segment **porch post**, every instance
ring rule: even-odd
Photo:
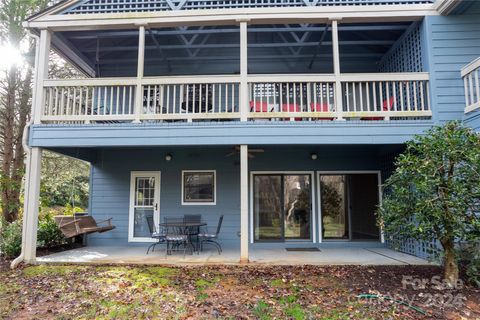
[[[333,57],[333,61],[335,80],[335,102],[336,108],[337,120],[343,120],[343,114],[342,116],[343,108],[343,100],[340,69],[339,43],[338,36],[338,20],[333,18],[332,23],[332,37]]]
[[[25,183],[24,216],[24,258],[27,263],[35,262],[36,256],[37,231],[39,208],[39,201],[41,170],[42,149],[37,147],[32,147],[30,153],[27,157],[27,167],[25,179]]]
[[[41,118],[43,114],[43,110],[45,102],[44,95],[44,80],[48,78],[49,57],[51,40],[51,35],[50,31],[46,29],[42,29],[40,32],[39,44],[38,61],[34,61],[38,64],[36,66],[34,83],[35,87],[35,91],[34,93],[36,98],[33,102],[32,119],[33,117],[34,124],[38,124],[41,122]]]
[[[249,245],[248,238],[249,230],[248,221],[248,145],[241,145],[240,148],[240,211],[241,227],[240,231],[241,235],[240,242],[240,262],[247,263],[249,259],[248,247]]]
[[[240,23],[240,90],[239,103],[240,121],[247,121],[249,112],[248,107],[248,49],[247,24],[247,20],[241,20]]]
[[[145,25],[140,25],[139,28],[138,51],[137,68],[137,80],[136,84],[135,105],[135,116],[134,123],[140,123],[140,116],[142,112],[143,104],[143,95],[142,80],[144,76],[144,64],[145,42]]]

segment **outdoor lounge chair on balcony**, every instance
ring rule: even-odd
[[[329,107],[328,103],[316,103],[316,105],[313,101],[310,105],[310,107],[312,112],[329,112]],[[320,120],[334,120],[334,118],[332,117],[328,117],[324,118],[317,118]]]
[[[387,99],[389,100],[383,100],[382,105],[382,111],[390,111],[393,109],[395,98],[392,96],[391,96]],[[384,120],[384,117],[362,117],[361,120]]]

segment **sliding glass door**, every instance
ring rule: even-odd
[[[302,240],[307,240],[311,239],[311,221],[312,217],[311,206],[311,174],[258,174],[254,175],[253,188],[254,216],[254,234],[255,241],[281,241],[297,239]]]

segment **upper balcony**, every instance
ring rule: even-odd
[[[355,120],[369,122],[376,121],[429,119],[432,115],[429,90],[429,74],[424,71],[424,64],[421,21],[401,21],[370,23],[352,23],[327,20],[315,23],[255,24],[243,20],[236,25],[189,26],[157,28],[142,25],[135,29],[119,29],[75,31],[42,31],[44,45],[51,44],[54,49],[90,77],[79,79],[43,79],[37,89],[36,123],[94,123],[147,122],[242,121],[265,120],[270,122]]]

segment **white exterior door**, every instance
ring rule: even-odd
[[[158,225],[160,221],[160,172],[156,171],[131,171],[130,196],[129,221],[129,242],[153,242],[149,226],[147,220],[149,217],[153,217],[154,225]]]

